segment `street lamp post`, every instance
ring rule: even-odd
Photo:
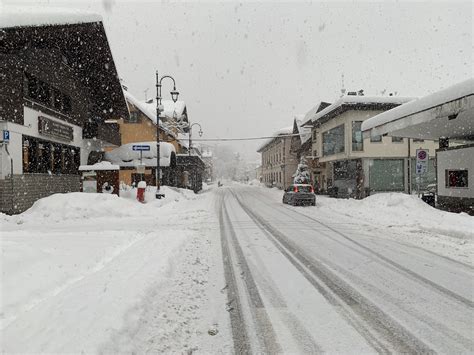
[[[201,125],[198,123],[194,123],[190,125],[189,126],[189,131],[188,140],[189,138],[188,147],[188,153],[190,157],[191,155],[191,144],[192,128],[194,125],[198,125],[200,130],[199,129],[199,133],[198,131],[200,137],[201,137],[203,133]]]
[[[160,193],[161,166],[160,165],[160,115],[163,110],[161,103],[161,91],[162,83],[163,79],[168,78],[173,81],[173,90],[170,92],[173,102],[177,101],[179,93],[176,89],[175,79],[170,76],[166,75],[159,78],[158,70],[156,73],[156,82],[157,94],[156,99],[157,103],[156,110],[156,115],[157,123],[156,121],[157,133],[157,157],[156,180],[156,184],[157,188],[155,198],[160,199],[165,195]]]

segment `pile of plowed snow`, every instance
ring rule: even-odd
[[[347,199],[319,198],[317,204],[323,208],[330,208],[336,212],[360,219],[360,220],[388,227],[400,226],[419,229],[432,232],[444,234],[455,237],[470,239],[474,239],[474,217],[468,215],[464,213],[459,214],[443,211],[432,207],[424,202],[415,195],[409,195],[402,193],[382,193],[373,195],[361,200]]]
[[[132,189],[125,191],[121,191],[121,197],[114,194],[92,193],[83,193],[79,192],[55,194],[36,201],[32,207],[20,215],[12,216],[0,214],[0,219],[4,220],[15,221],[20,224],[36,221],[58,222],[66,220],[84,220],[102,218],[140,217],[155,216],[156,212],[155,208],[185,200],[194,200],[196,196],[193,191],[182,189],[166,187],[162,187],[161,192],[165,194],[165,198],[158,200],[155,197],[155,188],[148,187],[145,194],[145,203],[141,203],[136,200],[137,189]]]

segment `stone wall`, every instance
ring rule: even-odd
[[[41,198],[57,193],[76,192],[80,191],[80,175],[60,175],[38,174],[24,174],[22,175],[14,175],[13,184],[13,196],[12,193],[12,180],[8,178],[0,180],[0,212],[11,214],[17,214],[23,212],[32,206],[34,202]]]

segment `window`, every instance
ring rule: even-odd
[[[46,82],[39,80],[38,83],[38,94],[36,98],[38,101],[47,106],[52,106],[51,101],[51,91],[49,86]]]
[[[312,193],[313,191],[312,192],[312,187],[310,186],[304,186],[298,185],[297,188],[298,192],[307,193]]]
[[[27,136],[23,136],[23,173],[41,173],[45,174],[49,173],[54,174],[77,174],[80,163],[80,148],[58,143],[55,143],[40,139]]]
[[[361,129],[362,121],[353,121],[352,124],[352,151],[363,151],[363,138]]]
[[[445,179],[446,187],[449,188],[467,188],[468,186],[468,171],[467,169],[465,170],[445,170]]]
[[[70,96],[63,94],[63,111],[66,113],[70,113],[72,110],[72,105]]]
[[[340,153],[345,151],[344,138],[344,125],[341,125],[323,133],[323,155],[326,156],[335,154]]]
[[[371,134],[370,138],[370,142],[382,142],[382,135],[378,135],[372,136]]]
[[[417,142],[422,143],[424,142],[424,139],[413,139],[413,142]]]
[[[60,90],[28,73],[25,73],[24,78],[24,87],[23,91],[25,96],[48,107],[64,113],[68,113],[72,112],[72,102],[70,96],[60,91]]]
[[[401,137],[391,137],[392,143],[401,143],[403,142],[403,138]]]
[[[139,112],[137,111],[132,111],[131,113],[130,111],[130,115],[129,122],[131,123],[135,123],[139,122]]]

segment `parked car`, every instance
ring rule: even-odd
[[[314,189],[311,185],[307,184],[295,184],[289,186],[285,191],[283,197],[282,202],[295,206],[296,205],[309,205],[316,206],[316,197],[314,193]]]
[[[425,190],[421,192],[421,199],[428,204],[433,207],[437,206],[436,205],[436,197],[437,185],[435,184],[431,184],[427,185]]]

